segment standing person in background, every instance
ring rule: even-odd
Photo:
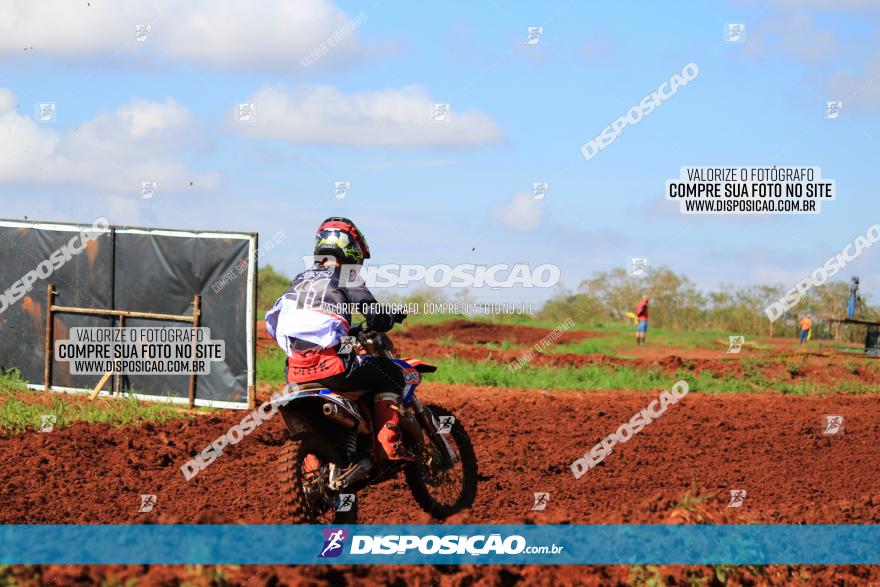
[[[644,344],[648,326],[648,308],[649,296],[645,295],[637,306],[635,312],[637,319],[637,331],[636,335],[637,345]]]
[[[847,319],[853,319],[855,314],[856,305],[858,297],[859,279],[857,276],[852,276],[849,288],[850,297],[847,312]]]
[[[811,331],[812,325],[812,321],[809,315],[805,315],[800,322],[800,327],[801,331],[800,336],[800,344],[803,344],[807,341]]]

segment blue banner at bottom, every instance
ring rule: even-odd
[[[1,525],[0,530],[0,564],[571,564],[680,564],[691,565],[714,564],[739,565],[753,564],[820,565],[880,564],[880,525],[352,525],[348,526],[270,525]]]

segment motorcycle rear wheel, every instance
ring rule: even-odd
[[[293,438],[288,440],[282,448],[280,460],[280,487],[282,492],[285,518],[291,523],[304,524],[354,524],[357,519],[357,499],[352,505],[350,510],[343,512],[336,509],[337,493],[330,490],[327,485],[330,463],[340,464],[341,460],[336,450],[323,440],[316,438]]]

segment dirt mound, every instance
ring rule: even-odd
[[[265,320],[257,320],[256,335],[257,339],[256,342],[258,351],[277,347],[277,344],[273,337],[267,331]]]
[[[395,334],[395,339],[405,338],[414,341],[427,341],[445,338],[450,338],[460,343],[473,344],[499,343],[505,341],[521,345],[531,345],[539,343],[541,339],[550,334],[554,330],[538,327],[521,325],[501,324],[463,320],[456,320],[433,325],[417,325]],[[558,343],[569,343],[600,336],[598,332],[580,331],[569,331],[561,333],[557,332],[558,337],[554,340]]]
[[[527,365],[539,367],[582,367],[593,366],[630,367],[638,369],[658,369],[671,376],[681,371],[696,373],[707,372],[719,378],[742,378],[748,368],[765,380],[780,381],[799,381],[825,385],[831,385],[849,381],[880,385],[880,369],[872,363],[857,366],[840,364],[839,358],[802,356],[786,361],[765,361],[758,363],[746,363],[739,358],[721,355],[719,359],[699,359],[680,356],[675,353],[680,349],[668,349],[643,357],[628,358],[597,353],[587,354],[561,353],[532,353]],[[472,362],[493,361],[503,364],[515,363],[525,357],[526,348],[509,350],[489,349],[482,346],[453,343],[449,344],[440,344],[434,341],[417,341],[397,336],[395,345],[401,356],[411,356],[427,360],[441,358],[456,358]],[[743,383],[743,391],[751,391],[754,386]]]
[[[480,345],[505,341],[519,345],[531,345],[539,343],[543,338],[551,333],[552,329],[520,325],[497,324],[464,320],[457,320],[434,325],[416,325],[403,330],[394,330],[394,340],[423,343],[448,338],[464,344]],[[275,346],[275,342],[268,332],[264,320],[258,320],[256,329],[258,349]],[[559,343],[573,342],[600,336],[598,332],[578,331],[570,331],[561,334],[555,341]]]

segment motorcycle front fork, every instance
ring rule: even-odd
[[[421,403],[417,396],[413,395],[410,401],[411,406],[416,415],[417,419],[431,441],[438,450],[441,461],[440,465],[444,468],[452,467],[458,460],[457,456],[449,442],[446,434],[439,432],[438,422],[431,412]]]

